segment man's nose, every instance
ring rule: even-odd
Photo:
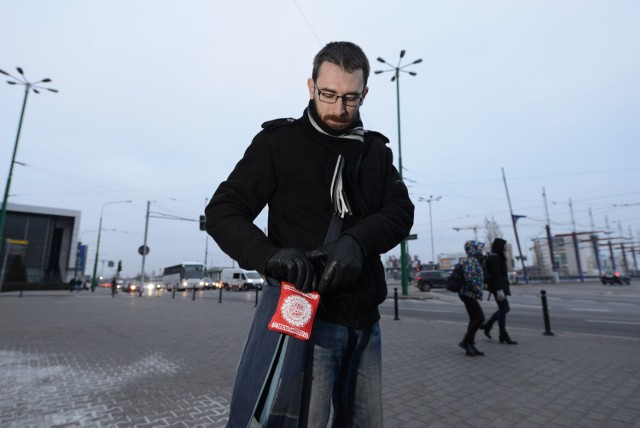
[[[332,104],[332,113],[339,115],[341,115],[345,112],[347,111],[346,108],[347,107],[345,103],[344,98],[337,98],[339,99],[335,102],[337,103]]]

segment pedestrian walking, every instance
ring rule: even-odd
[[[488,291],[493,295],[498,307],[496,311],[482,327],[486,338],[492,339],[490,332],[494,324],[497,320],[499,328],[499,339],[500,343],[513,345],[517,344],[517,341],[513,341],[510,337],[506,329],[506,316],[510,309],[507,296],[511,296],[508,275],[506,247],[507,241],[501,238],[495,238],[491,247],[491,253],[487,256],[486,265],[486,272],[487,276],[486,280]]]
[[[464,249],[467,257],[461,260],[465,279],[465,282],[459,292],[459,298],[464,303],[469,319],[466,333],[462,341],[459,346],[463,348],[467,356],[484,356],[484,353],[478,350],[475,346],[475,337],[477,332],[483,324],[485,319],[483,311],[479,302],[482,300],[484,279],[482,262],[484,243],[473,240],[469,240],[464,245]]]
[[[413,222],[414,208],[405,185],[393,164],[387,138],[380,133],[364,130],[359,111],[368,93],[369,62],[361,48],[350,42],[330,42],[316,54],[307,87],[310,101],[299,119],[278,119],[265,123],[227,179],[219,185],[206,209],[206,229],[220,247],[243,268],[257,270],[267,278],[238,367],[231,400],[228,427],[248,427],[253,417],[264,427],[326,427],[332,414],[333,427],[358,426],[374,428],[382,426],[381,343],[378,305],[386,299],[387,288],[380,255],[392,249],[408,235]],[[282,281],[287,281],[303,292],[318,291],[320,300],[309,340],[305,341],[266,328],[278,302]],[[268,204],[268,236],[252,222]]]

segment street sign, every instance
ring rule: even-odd
[[[145,256],[149,254],[150,248],[147,246],[143,246],[145,245],[138,247],[138,253],[141,255],[145,255]]]
[[[417,238],[417,234],[411,234],[407,236],[406,240],[416,240]]]

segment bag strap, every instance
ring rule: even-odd
[[[331,219],[327,234],[325,238],[324,245],[326,245],[337,240],[340,236],[344,222],[342,218],[338,214],[334,213]]]

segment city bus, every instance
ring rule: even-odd
[[[197,288],[199,285],[201,278],[206,277],[206,268],[202,263],[196,262],[185,262],[164,268],[162,281],[166,290],[181,290]]]

